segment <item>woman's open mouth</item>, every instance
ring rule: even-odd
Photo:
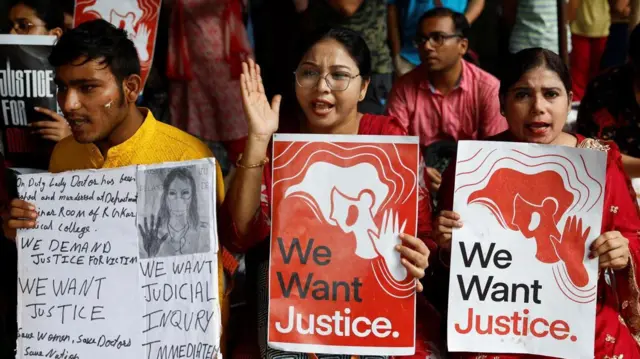
[[[325,116],[329,114],[333,109],[335,105],[327,101],[323,100],[314,100],[311,104],[311,108],[314,113],[318,116]]]
[[[550,123],[540,122],[534,122],[532,123],[526,124],[525,127],[527,130],[535,135],[544,135],[548,133],[551,129],[551,125]]]

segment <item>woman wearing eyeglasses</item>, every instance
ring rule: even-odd
[[[246,148],[237,163],[238,171],[231,185],[222,213],[220,239],[230,241],[224,244],[244,253],[252,248],[253,259],[247,261],[248,273],[251,266],[257,269],[257,287],[258,333],[248,333],[250,339],[257,335],[261,358],[281,357],[284,353],[267,347],[268,272],[270,221],[271,172],[269,146],[272,135],[278,130],[281,96],[275,96],[270,105],[264,92],[259,66],[251,62],[243,65],[241,84],[243,101],[249,128],[249,135]],[[343,29],[333,29],[316,36],[302,49],[302,56],[295,73],[295,93],[302,119],[290,128],[280,128],[281,132],[293,133],[363,135],[407,135],[395,118],[358,113],[358,104],[365,96],[372,72],[370,52],[364,40],[354,31]],[[429,262],[429,247],[435,248],[429,238],[431,227],[429,193],[424,181],[426,175],[422,170],[419,193],[418,239],[408,235],[402,235],[403,244],[398,251],[408,260],[402,265],[417,279],[423,278]],[[437,356],[439,316],[420,295],[418,310],[419,319],[417,326],[416,356],[423,358],[433,355]],[[322,356],[302,353],[286,353],[287,358],[322,358]],[[234,357],[257,357],[257,350],[252,352],[246,347],[243,353],[235,353]],[[424,286],[418,282],[416,290],[421,292]],[[350,358],[350,356],[330,356],[334,358]]]
[[[65,27],[64,20],[64,14],[57,0],[18,0],[11,8],[9,12],[9,33],[16,35],[51,35],[59,38],[62,34]],[[63,117],[51,109],[41,108],[35,108],[35,111],[41,113],[46,120],[29,123],[33,128],[33,133],[39,135],[45,139],[57,142],[70,135],[71,132],[67,122]]]

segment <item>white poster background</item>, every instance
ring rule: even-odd
[[[154,166],[134,166],[108,170],[89,170],[54,174],[44,173],[20,176],[20,197],[35,205],[39,213],[37,229],[19,230],[17,238],[19,264],[18,273],[18,322],[17,359],[38,356],[65,359],[89,358],[130,359],[179,357],[220,358],[221,317],[218,295],[218,243],[216,229],[215,163],[213,159],[171,163]],[[207,246],[197,246],[193,252],[148,259],[142,245],[138,224],[144,224],[138,219],[157,212],[163,193],[162,183],[151,181],[146,170],[167,169],[166,173],[177,167],[189,168],[197,184],[196,196],[199,203],[199,228],[202,236],[208,237]],[[153,284],[158,300],[145,301],[147,284]],[[177,265],[181,269],[178,275],[174,270]]]
[[[570,358],[593,358],[598,260],[588,260],[588,248],[600,233],[605,181],[606,152],[557,146],[475,141],[460,141],[458,147],[455,186],[454,209],[460,215],[464,225],[453,232],[449,297],[448,346],[452,352],[525,353]],[[588,285],[578,288],[572,286],[562,261],[552,264],[543,263],[536,259],[536,238],[527,239],[521,232],[502,227],[488,206],[498,207],[494,202],[467,204],[469,196],[475,191],[485,188],[495,170],[506,167],[526,174],[535,174],[545,170],[556,171],[562,178],[565,188],[575,196],[572,205],[555,226],[562,234],[567,217],[576,215],[583,220],[583,230],[591,228],[585,243],[584,263],[589,277]],[[513,329],[506,335],[492,334],[479,334],[473,330],[466,334],[456,332],[456,324],[464,332],[468,325],[471,308],[475,322],[478,315],[481,320],[480,329],[487,330],[489,315],[495,320],[500,316],[513,317],[516,312],[530,323],[541,317],[549,323],[560,320],[565,321],[570,328],[567,335],[555,330],[556,335],[565,339],[554,339],[550,334],[539,337],[531,335],[515,335]],[[469,268],[464,266],[461,244],[465,244],[468,257],[475,243],[481,244],[486,257],[491,243],[495,243],[493,254],[500,250],[510,251],[512,259],[508,268],[501,269],[494,265],[493,256],[486,268],[482,268],[478,254]],[[473,276],[477,276],[482,290],[490,276],[494,277],[486,299],[482,302],[474,289],[466,302],[460,290],[459,275],[463,280],[466,291]],[[509,302],[493,302],[491,295],[497,281],[509,285]],[[534,231],[544,219],[545,213],[533,211],[527,228]],[[515,301],[511,301],[513,293],[512,284],[529,285],[529,302],[525,302],[524,288],[517,289]],[[534,302],[532,285],[537,280],[540,287],[537,292],[539,304]],[[543,333],[544,322],[537,320],[534,331]],[[498,187],[497,196],[510,195]],[[529,196],[526,190],[520,195],[525,199]],[[502,325],[513,320],[501,318]],[[494,322],[493,331],[501,327]],[[501,260],[502,267],[508,261]],[[521,318],[519,328],[524,324]],[[556,323],[556,330],[562,324]],[[506,258],[504,251],[500,257]]]
[[[632,180],[632,184],[633,188],[636,193],[636,199],[639,205],[640,205],[640,178],[633,178]]]
[[[188,227],[185,253],[169,253],[181,240],[170,243],[171,239],[180,235],[180,231],[169,233],[165,242],[156,256],[149,258],[140,240],[140,280],[145,309],[143,313],[145,343],[145,357],[152,358],[180,357],[201,358],[221,358],[220,339],[222,330],[218,287],[218,263],[217,259],[218,245],[216,225],[216,168],[214,158],[200,160],[144,166],[138,166],[138,224],[143,226],[145,217],[149,226],[151,215],[157,221],[161,213],[162,200],[183,199],[196,207],[199,222],[196,228]],[[167,234],[167,219],[160,224],[159,236]],[[193,179],[195,193],[189,193],[184,190],[192,187],[184,175]],[[181,169],[183,176],[171,177],[175,169]],[[200,243],[199,247],[190,246],[189,240]],[[177,187],[170,186],[179,179],[182,184]],[[169,205],[169,212],[176,210]],[[167,198],[163,198],[163,192],[167,192]]]
[[[20,194],[39,210],[38,225],[43,228],[17,231],[18,263],[18,325],[20,333],[17,343],[17,358],[30,358],[41,352],[43,357],[62,358],[101,358],[138,359],[144,356],[141,333],[142,323],[138,318],[142,309],[142,301],[139,295],[137,231],[135,223],[136,201],[135,166],[110,170],[69,172],[60,174],[45,173],[19,176],[24,186],[18,188]],[[65,233],[64,227],[71,231],[81,229],[86,226],[91,229],[80,238],[78,233]],[[61,195],[70,197],[87,196],[93,200],[60,200]],[[33,263],[35,257],[51,261],[37,265]],[[35,303],[41,311],[35,319]],[[117,213],[127,213],[130,217],[120,217]],[[86,242],[88,250],[80,249]],[[75,264],[81,257],[83,265]],[[40,282],[34,285],[32,281],[39,278]],[[81,186],[78,180],[87,181]],[[92,210],[97,213],[95,222]],[[127,198],[134,201],[119,201]],[[120,181],[126,177],[131,181]],[[42,198],[51,196],[53,200]],[[64,288],[64,296],[59,288]],[[64,182],[65,186],[55,185]],[[31,287],[32,291],[22,289]]]

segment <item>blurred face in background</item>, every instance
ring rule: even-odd
[[[58,27],[51,29],[49,29],[47,25],[43,20],[39,18],[35,10],[21,3],[18,3],[9,10],[9,24],[10,34],[29,35],[52,35],[59,38],[63,33],[62,29]]]
[[[419,25],[415,40],[415,45],[417,46],[423,66],[425,66],[431,71],[445,71],[451,68],[461,61],[468,48],[468,40],[456,33],[455,25],[452,18],[448,16],[437,16],[424,19]]]

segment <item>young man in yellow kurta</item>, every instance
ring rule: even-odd
[[[136,102],[143,86],[140,74],[140,63],[133,42],[127,38],[127,34],[103,20],[95,20],[81,25],[63,35],[53,49],[49,60],[56,69],[56,82],[58,86],[58,102],[71,128],[73,136],[66,137],[56,145],[50,161],[50,171],[54,173],[75,170],[110,168],[199,159],[213,156],[210,150],[198,139],[176,128],[157,121],[149,110],[136,107]],[[36,217],[35,209],[24,201],[14,200],[11,206],[11,219],[7,222],[10,229],[31,228],[35,225]],[[220,286],[219,293],[221,302],[223,327],[227,320],[223,264],[223,256],[220,255],[218,273]],[[224,194],[224,184],[220,167],[217,165],[217,201],[221,204]]]

